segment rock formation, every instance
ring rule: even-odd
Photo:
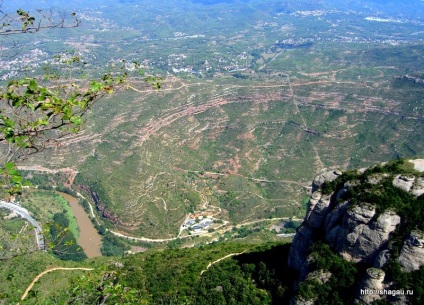
[[[417,270],[424,265],[424,233],[420,231],[412,231],[405,242],[398,260],[402,267],[404,271],[410,272]]]
[[[358,280],[358,286],[361,290],[396,289],[396,283],[390,282],[385,282],[385,273],[382,269],[390,261],[396,260],[404,272],[414,272],[424,265],[424,232],[419,230],[413,230],[404,235],[400,253],[393,257],[391,238],[402,222],[403,215],[398,212],[399,207],[390,207],[390,205],[380,205],[372,200],[364,201],[357,193],[364,192],[379,192],[383,186],[390,184],[397,188],[414,196],[409,198],[416,198],[424,194],[424,176],[417,172],[392,173],[382,167],[374,171],[366,169],[351,175],[344,175],[340,172],[333,171],[322,174],[315,178],[312,184],[312,192],[305,219],[297,231],[292,243],[288,261],[289,266],[299,272],[299,277],[296,288],[304,281],[315,279],[315,285],[324,285],[332,275],[328,270],[311,270],[311,252],[315,243],[319,242],[328,244],[333,252],[348,262],[359,263],[363,266],[369,266]],[[357,293],[354,299],[354,304],[369,304],[381,298],[380,294],[365,294]],[[307,299],[303,295],[299,295],[292,300],[292,304],[314,304],[316,297]],[[337,185],[338,189],[334,189],[332,193],[326,194],[322,191],[325,183],[339,178],[343,180],[332,183],[330,187]],[[390,299],[398,304],[408,304],[407,297],[404,296]],[[416,170],[424,171],[416,164],[423,164],[424,160],[413,160]]]
[[[375,301],[380,299],[382,297],[376,292],[379,290],[383,290],[385,287],[383,283],[385,276],[385,272],[380,269],[374,268],[370,268],[366,270],[366,275],[361,284],[359,290],[357,299],[355,300],[355,304],[370,304]]]

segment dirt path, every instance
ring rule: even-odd
[[[142,237],[136,237],[124,234],[107,229],[107,231],[111,233],[116,236],[133,240],[148,242],[165,242],[174,240],[179,239],[183,239],[193,237],[193,235],[180,236],[181,232],[175,237],[163,239],[154,239]],[[238,228],[242,226],[249,225],[262,222],[280,220],[287,220],[300,221],[304,220],[299,218],[293,217],[294,218],[284,217],[280,217],[276,218],[268,219],[270,218],[256,220],[238,224],[233,227]],[[207,233],[197,235],[202,237],[215,235],[216,233],[221,234],[226,232],[232,230],[233,226]]]
[[[72,185],[74,180],[79,172],[74,169],[68,167],[66,168],[52,169],[41,166],[35,165],[37,166],[17,166],[18,170],[31,171],[36,171],[50,173],[56,174],[57,173],[63,173],[68,174],[68,178],[66,182],[65,181],[64,186],[70,188]]]
[[[210,262],[206,268],[207,269],[205,269],[200,272],[200,276],[201,275],[205,272],[212,266],[217,263],[221,261],[231,257],[240,255],[246,252],[247,251],[242,251],[244,252],[236,253],[232,253],[225,256],[212,262]]]
[[[302,221],[304,220],[296,217],[281,217],[279,218],[265,219],[261,219],[247,222],[239,224],[238,224],[234,227],[240,227],[257,223],[268,221],[280,220],[289,221],[290,219],[293,221]]]
[[[24,166],[18,166],[16,167],[20,170],[31,171],[36,171],[52,173],[57,173],[62,172],[67,173],[67,172],[71,173],[76,174],[79,172],[69,167],[65,168],[55,169],[48,168],[41,166],[37,165],[29,166],[22,165]]]
[[[153,239],[142,237],[136,237],[128,235],[127,235],[107,229],[107,231],[108,231],[114,235],[119,237],[126,238],[130,240],[140,241],[157,243],[170,241],[175,240],[179,238],[187,238],[192,236],[184,236],[178,237],[180,236],[170,238],[162,239]]]
[[[23,294],[21,298],[21,301],[25,299],[30,291],[34,285],[41,277],[50,272],[58,270],[69,270],[67,271],[74,270],[79,270],[90,271],[94,269],[92,268],[72,268],[58,267],[54,267],[46,270],[36,276],[28,287]],[[19,304],[20,303],[16,304],[19,305]]]

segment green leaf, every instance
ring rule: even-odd
[[[34,104],[30,103],[27,104],[28,108],[30,108],[31,110],[35,110],[35,108]]]
[[[29,14],[25,11],[21,9],[18,9],[17,12],[18,15],[21,16],[28,16]]]
[[[70,123],[71,121],[74,125],[79,126],[82,122],[82,118],[78,116],[74,116],[70,118]]]
[[[12,169],[8,171],[8,174],[12,176],[18,176],[19,175],[19,171],[16,169]]]
[[[41,107],[42,110],[46,110],[54,107],[54,105],[50,103],[43,103],[43,105]]]
[[[67,106],[63,107],[62,111],[64,114],[64,119],[70,119],[72,116],[72,110],[70,106],[69,105],[65,105]]]
[[[16,184],[20,184],[22,181],[22,177],[18,175],[16,175],[12,177],[12,181]]]
[[[29,89],[34,92],[37,91],[38,87],[38,85],[36,81],[34,80],[36,79],[31,79],[29,83],[28,88]]]
[[[5,169],[8,171],[14,168],[15,166],[16,165],[12,162],[7,163],[5,165]]]
[[[92,91],[99,91],[101,87],[101,83],[97,82],[92,82],[91,85],[91,87],[90,87]]]
[[[45,119],[38,119],[33,125],[34,127],[42,125],[44,126],[48,125],[48,121]]]

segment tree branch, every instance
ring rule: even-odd
[[[79,26],[81,21],[77,16],[76,13],[70,13],[68,17],[64,12],[59,12],[55,13],[50,9],[47,13],[37,8],[35,16],[26,11],[19,9],[16,14],[12,15],[0,9],[0,35],[6,35],[25,34],[37,32],[44,29],[65,28],[74,28]],[[2,3],[1,1],[0,6],[2,8]]]

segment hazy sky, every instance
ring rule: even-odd
[[[412,16],[418,18],[424,18],[424,0],[322,0],[318,1],[294,0],[281,1],[281,5],[287,3],[307,9],[309,5],[311,9],[323,8],[322,9],[330,8],[355,9],[368,9],[385,14]],[[68,9],[70,10],[87,7],[112,7],[118,5],[129,5],[151,3],[153,0],[90,0],[92,1],[76,0],[69,1],[63,0],[45,0],[41,1],[25,0],[3,0],[3,9],[12,11],[18,8],[28,9],[43,8]],[[220,5],[225,4],[232,5],[252,5],[259,9],[261,5],[265,5],[269,2],[275,5],[278,2],[274,0],[162,0],[160,1],[155,1],[155,5],[161,9],[165,9],[170,4],[176,5],[192,3],[193,11],[197,5]]]

